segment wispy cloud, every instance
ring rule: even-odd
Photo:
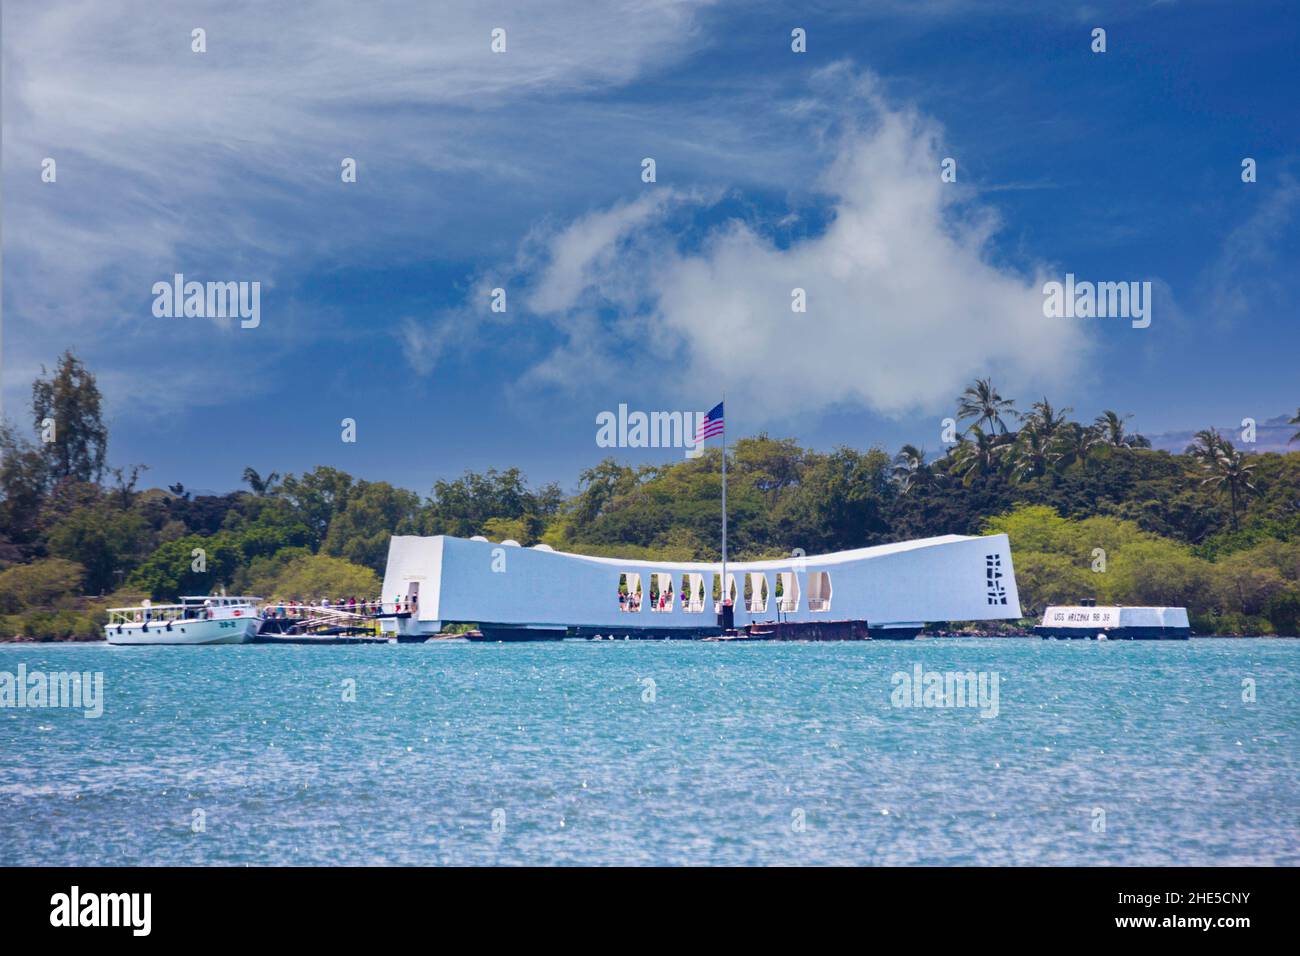
[[[1297,431],[1297,426],[1289,424],[1289,415],[1281,415],[1256,423],[1254,442],[1244,442],[1243,437],[1245,429],[1241,422],[1226,426],[1218,426],[1217,430],[1241,450],[1250,453],[1272,452],[1285,453],[1297,450],[1300,446],[1290,440]],[[1192,444],[1197,430],[1185,430],[1166,432],[1148,436],[1152,442],[1153,448],[1181,454]]]
[[[1219,254],[1205,274],[1203,306],[1209,317],[1223,324],[1232,324],[1273,301],[1284,299],[1283,290],[1293,277],[1288,269],[1280,275],[1274,273],[1281,249],[1292,247],[1281,240],[1295,224],[1297,211],[1300,207],[1300,183],[1288,173],[1283,173],[1276,187],[1272,188],[1259,184],[1244,187],[1261,192],[1259,204],[1247,218],[1229,231],[1223,241]]]
[[[684,248],[690,216],[708,218],[718,200],[647,186],[645,196],[585,215],[530,241],[512,284],[524,287],[527,309],[557,330],[561,343],[534,363],[524,383],[575,391],[616,388],[688,394],[725,388],[753,417],[774,418],[846,404],[891,414],[945,407],[962,382],[991,370],[1012,389],[1068,380],[1089,345],[1081,326],[1043,318],[1040,276],[993,264],[990,249],[997,216],[967,193],[939,179],[942,129],[911,109],[888,103],[868,76],[840,64],[819,74],[813,91],[850,90],[848,95],[813,97],[817,117],[833,112],[836,122],[825,127],[827,162],[816,183],[833,208],[829,225],[818,234],[780,246],[771,238],[771,223],[732,218],[707,226],[698,241]],[[807,313],[791,311],[794,289],[806,292]]]
[[[666,69],[701,42],[696,20],[709,4],[624,0],[595,7],[582,3],[430,4],[409,0],[357,4],[336,0],[305,4],[203,2],[159,7],[109,2],[32,2],[5,3],[3,31],[7,326],[6,357],[19,369],[73,342],[104,364],[125,360],[126,350],[161,346],[201,361],[207,330],[148,321],[149,285],[180,270],[201,279],[246,279],[282,285],[322,265],[388,264],[431,254],[467,255],[470,243],[491,244],[491,234],[470,224],[541,208],[546,188],[574,188],[562,170],[580,143],[563,143],[564,116],[580,113],[583,97],[629,83],[648,68]],[[270,320],[258,334],[259,353],[295,347]],[[359,181],[345,190],[338,175],[343,157],[358,159]],[[58,162],[58,183],[40,182],[43,158]],[[491,30],[506,29],[507,53],[490,50]],[[206,30],[207,53],[191,52],[191,30]],[[550,108],[559,123],[520,122]]]

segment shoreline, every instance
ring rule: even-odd
[[[941,640],[970,638],[996,640],[1007,639],[1046,640],[1028,630],[1000,631],[957,631],[945,629],[931,632],[923,631],[911,640]],[[103,637],[89,638],[37,638],[22,636],[0,636],[0,645],[109,645]],[[1191,634],[1190,640],[1218,639],[1223,640],[1300,640],[1300,635],[1252,634]],[[791,643],[880,643],[895,644],[908,642],[880,639],[861,641],[766,641],[762,638],[746,638],[744,642]],[[1182,643],[1173,641],[1114,638],[1110,642],[1161,643]],[[670,643],[700,641],[696,638],[680,638],[656,641],[640,641],[644,643]],[[337,646],[338,642],[323,640],[317,642],[304,640],[295,643],[306,646],[317,643],[321,646]],[[449,637],[437,637],[425,642],[416,641],[407,643],[424,643],[447,640]],[[1058,637],[1057,641],[1084,642],[1089,638],[1067,639]],[[563,640],[586,641],[590,638],[563,638]],[[248,644],[260,643],[252,640]],[[180,645],[158,645],[163,646],[184,646]],[[458,638],[464,635],[451,635]]]

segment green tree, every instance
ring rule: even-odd
[[[249,485],[250,489],[255,496],[262,497],[274,493],[279,476],[278,472],[271,472],[264,477],[257,471],[251,467],[245,467],[242,477],[243,482]]]
[[[45,367],[32,387],[32,412],[36,431],[41,433],[52,427],[54,440],[43,444],[54,480],[72,479],[98,483],[104,472],[108,433],[102,418],[102,400],[95,378],[69,350],[62,355],[54,372],[47,379]]]
[[[115,590],[123,580],[123,576],[138,564],[150,545],[150,530],[145,520],[137,514],[101,505],[90,508],[78,509],[60,520],[49,530],[48,547],[51,554],[77,563],[84,567],[86,590],[92,594],[103,594]]]
[[[1086,470],[1093,451],[1101,443],[1098,434],[1094,428],[1086,427],[1076,422],[1070,422],[1064,426],[1056,439],[1055,445],[1058,457],[1056,461],[1064,467],[1077,463]]]
[[[1106,602],[1131,605],[1184,606],[1192,610],[1204,610],[1211,579],[1211,565],[1193,556],[1185,547],[1162,539],[1135,541],[1108,557],[1107,573],[1098,576],[1103,584],[1103,595]]]
[[[783,491],[799,483],[805,464],[805,452],[794,439],[773,439],[764,432],[753,438],[740,438],[732,448],[736,476],[746,478],[755,489],[768,498],[769,502],[774,504]]]
[[[335,515],[331,522],[322,547],[323,552],[382,573],[387,557],[390,538],[394,535],[418,534],[421,502],[414,492],[396,488],[388,483],[359,481],[350,493],[346,508]]]
[[[607,457],[594,466],[581,472],[579,478],[578,493],[572,503],[571,510],[579,534],[586,529],[600,517],[614,500],[631,492],[637,485],[641,477],[638,472],[629,466],[621,464],[611,457]]]
[[[0,613],[12,614],[28,608],[49,606],[61,598],[79,594],[85,575],[85,568],[78,563],[60,558],[47,558],[27,564],[17,565],[0,572]]]
[[[814,456],[809,462],[790,508],[782,513],[782,541],[772,542],[768,533],[746,534],[742,539],[743,546],[787,553],[795,546],[809,554],[868,546],[886,541],[889,532],[888,514],[897,490],[892,477],[893,463],[890,456],[878,449],[861,452],[842,446],[828,455]],[[759,500],[756,510],[761,513],[746,523],[742,511],[742,530],[746,524],[763,530],[762,515],[766,510]]]
[[[522,545],[531,545],[529,522],[525,519],[490,518],[484,524],[483,535],[491,541],[498,542],[513,540]]]
[[[927,463],[924,449],[905,443],[894,457],[892,476],[899,486],[901,492],[905,494],[915,489],[928,489],[936,483],[937,477],[935,470]]]
[[[1050,433],[1037,423],[1029,423],[1019,431],[1015,444],[1011,446],[1010,453],[1012,457],[1012,480],[1025,481],[1047,473],[1060,457]]]
[[[5,545],[0,560],[25,560],[38,550],[41,509],[49,489],[50,479],[49,464],[45,456],[10,425],[0,425],[0,537]]]
[[[996,435],[985,432],[978,423],[969,427],[967,435],[962,436],[953,454],[952,474],[962,478],[964,484],[969,485],[978,479],[991,477],[1000,472],[1003,457],[1008,446],[1001,442]]]
[[[310,530],[313,546],[318,545],[324,538],[335,515],[345,508],[354,483],[352,477],[343,471],[327,466],[319,466],[299,477],[289,474],[281,482],[279,494],[291,503],[300,518]]]
[[[1024,418],[1025,426],[1037,432],[1046,446],[1050,447],[1057,438],[1070,423],[1067,415],[1074,410],[1069,407],[1061,409],[1055,409],[1045,396],[1044,398],[1033,403],[1031,410]]]
[[[469,471],[456,480],[436,482],[425,522],[427,528],[435,532],[467,537],[482,533],[485,523],[492,518],[514,519],[525,518],[529,520],[531,538],[539,537],[547,520],[559,513],[564,497],[557,485],[548,485],[536,491],[530,489],[521,471],[515,467],[501,471],[492,468],[482,474]]]
[[[1193,443],[1184,452],[1203,465],[1211,464],[1226,450],[1231,449],[1231,445],[1221,436],[1217,429],[1209,428],[1197,432],[1193,439]]]
[[[1059,515],[1053,508],[1039,505],[1020,506],[1010,511],[987,519],[984,530],[990,534],[1003,533],[1007,535],[1014,555],[1021,551],[1049,552],[1075,554],[1076,550],[1070,540],[1078,536],[1076,524]]]
[[[333,556],[318,554],[299,554],[294,557],[272,578],[255,582],[255,586],[262,590],[262,596],[272,600],[299,600],[311,602],[326,598],[337,600],[354,597],[359,600],[380,596],[380,578],[370,569]]]
[[[1132,418],[1131,414],[1121,415],[1112,410],[1104,410],[1095,420],[1096,433],[1100,443],[1116,448],[1133,447],[1150,447],[1150,442],[1142,435],[1127,433],[1126,422]]]
[[[1013,551],[1013,565],[1023,613],[1026,617],[1039,617],[1048,605],[1074,603],[1081,598],[1095,595],[1100,582],[1097,576],[1086,566],[1082,566],[1070,556],[1036,551]]]
[[[1003,398],[988,378],[978,379],[971,385],[966,388],[958,400],[958,421],[973,419],[973,425],[987,430],[994,434],[1004,434],[1008,431],[1003,419],[1004,415],[1014,414],[1014,401]]]
[[[237,536],[228,531],[209,537],[191,535],[161,544],[130,576],[127,584],[146,592],[156,601],[173,600],[181,596],[209,594],[230,583],[244,561],[244,555]]]
[[[311,556],[312,552],[307,547],[287,547],[273,554],[254,557],[236,571],[232,579],[231,588],[235,593],[269,598],[277,594],[275,587],[276,580],[293,560],[301,556]]]
[[[278,497],[244,495],[224,517],[222,527],[237,536],[242,554],[246,560],[274,554],[288,547],[308,546],[313,543],[311,531],[290,503]]]
[[[1213,565],[1212,578],[1217,604],[1226,611],[1254,616],[1265,616],[1276,600],[1291,589],[1279,570],[1270,564],[1266,555],[1250,550],[1228,555]]]
[[[1248,461],[1242,453],[1233,449],[1230,443],[1222,440],[1216,456],[1202,460],[1202,467],[1211,473],[1201,483],[1228,492],[1231,512],[1231,522],[1234,530],[1238,529],[1238,506],[1242,498],[1257,489],[1251,481],[1254,464]]]

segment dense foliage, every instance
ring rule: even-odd
[[[179,485],[139,489],[143,466],[107,468],[107,439],[94,378],[69,352],[33,386],[33,440],[6,423],[0,436],[0,633],[44,638],[93,637],[103,606],[149,596],[159,601],[224,588],[281,599],[375,596],[392,533],[473,535],[593,554],[717,560],[721,451],[715,447],[694,458],[638,468],[608,458],[582,472],[572,495],[553,484],[534,488],[515,467],[435,482],[426,498],[388,483],[359,480],[328,465],[285,476],[244,470],[245,491],[197,496]],[[937,457],[909,445],[893,456],[878,448],[817,452],[766,434],[740,439],[728,447],[729,544],[737,558],[831,551],[927,535],[1004,531],[1010,535],[1026,615],[1037,614],[1044,604],[1090,596],[1116,603],[1185,603],[1203,633],[1296,633],[1300,614],[1300,454],[1244,454],[1214,430],[1202,431],[1183,455],[1152,450],[1142,436],[1126,433],[1125,417],[1106,410],[1086,425],[1042,399],[1022,414],[985,379],[959,395],[951,440]]]

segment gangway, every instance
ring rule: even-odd
[[[262,634],[336,636],[341,635],[378,635],[377,615],[335,606],[321,605],[303,605],[293,609],[299,615],[293,616],[264,616],[261,630]]]

